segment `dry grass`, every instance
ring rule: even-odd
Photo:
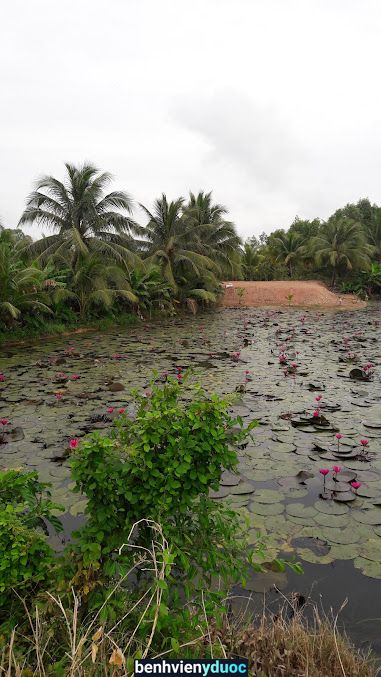
[[[321,614],[316,606],[312,606],[312,620],[308,623],[303,617],[303,610],[299,611],[295,610],[291,620],[284,611],[291,607],[287,602],[282,612],[275,615],[263,615],[251,625],[243,621],[227,622],[223,630],[213,629],[212,638],[221,644],[227,657],[238,656],[248,658],[251,664],[250,675],[258,677],[375,677],[381,674],[370,654],[364,655],[356,649],[346,635],[337,632],[338,614],[330,618]]]
[[[159,654],[154,651],[154,641],[157,628],[157,611],[153,616],[150,629],[143,646],[137,639],[138,631],[152,605],[158,610],[163,592],[157,583],[165,579],[164,554],[168,546],[159,525],[149,520],[142,520],[152,531],[151,547],[147,549],[129,544],[121,547],[136,547],[137,565],[152,574],[152,585],[136,603],[126,604],[125,612],[115,623],[105,625],[100,622],[101,608],[84,621],[80,622],[80,599],[73,593],[73,604],[65,606],[59,597],[48,594],[51,604],[49,614],[41,616],[37,607],[32,615],[25,603],[24,607],[30,630],[25,636],[16,628],[0,650],[0,677],[47,677],[54,674],[63,674],[68,677],[129,676],[133,670],[133,657],[138,649],[142,658],[168,657],[177,658],[192,655],[206,658],[246,656],[251,664],[249,674],[255,677],[373,677],[380,675],[369,656],[362,656],[344,635],[337,633],[337,616],[331,619],[320,615],[317,608],[313,606],[313,621],[307,626],[300,611],[293,610],[293,619],[286,620],[286,613],[264,614],[252,625],[244,616],[232,620],[227,615],[221,627],[207,617],[202,596],[205,622],[198,626],[199,634],[181,646],[177,656],[171,649]],[[135,627],[127,634],[121,630],[122,622],[137,611],[139,616]],[[65,667],[58,671],[51,671],[58,655],[63,656]],[[123,583],[123,578],[110,593],[108,600]],[[290,602],[285,601],[285,609],[290,611]]]

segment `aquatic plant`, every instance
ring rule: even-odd
[[[354,481],[350,483],[352,487],[355,491],[356,494],[357,492],[357,491],[362,485],[362,483],[358,481]]]
[[[328,475],[329,471],[329,469],[327,468],[321,468],[319,471],[320,473],[323,477],[323,493],[325,493],[326,487],[326,476]]]
[[[74,449],[73,450],[77,448],[79,443],[79,440],[75,438],[74,438],[69,441],[69,445],[70,449]]]

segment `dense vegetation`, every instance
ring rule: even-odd
[[[153,382],[148,394],[136,395],[136,415],[132,420],[123,409],[118,416],[111,437],[95,433],[83,441],[71,440],[73,489],[87,496],[86,522],[60,556],[55,554],[46,537],[49,525],[60,532],[60,506],[51,501],[48,485],[39,482],[36,471],[5,470],[0,473],[0,540],[3,554],[0,565],[0,645],[4,661],[15,667],[19,662],[36,671],[28,674],[46,674],[41,664],[49,666],[49,675],[104,674],[105,654],[130,665],[134,657],[165,651],[179,652],[180,645],[206,634],[209,614],[217,622],[223,612],[223,601],[232,582],[243,576],[255,555],[261,557],[263,550],[261,543],[249,552],[244,536],[243,525],[232,510],[209,498],[209,489],[218,489],[223,467],[234,472],[238,462],[235,448],[243,442],[257,422],[244,428],[241,418],[234,419],[227,413],[232,400],[207,395],[199,385],[187,386],[187,375],[159,385]],[[49,632],[44,639],[37,628],[42,614]]]
[[[15,336],[46,331],[54,332],[91,322],[123,320],[163,313],[174,313],[183,306],[195,312],[199,305],[214,304],[218,299],[223,279],[263,280],[320,278],[344,291],[353,291],[364,296],[379,293],[381,286],[381,209],[364,199],[336,211],[327,221],[295,219],[288,230],[279,229],[269,234],[250,238],[243,244],[227,214],[226,208],[213,202],[211,193],[190,194],[187,201],[182,197],[170,202],[164,194],[155,201],[152,208],[140,205],[147,218],[146,225],[139,225],[133,218],[133,203],[127,192],[107,190],[112,177],[89,164],[78,167],[66,164],[66,179],[62,182],[51,176],[41,178],[28,198],[18,229],[0,228],[0,333],[12,331]],[[34,224],[52,233],[35,241],[23,233],[21,226]]]
[[[338,286],[341,291],[355,292],[367,297],[381,292],[381,208],[370,203],[368,199],[363,199],[354,204],[348,204],[343,208],[336,211],[324,222],[319,219],[305,220],[296,217],[288,230],[278,229],[267,235],[263,233],[259,238],[253,237],[248,239],[244,245],[241,262],[244,279],[249,280],[295,279],[322,279],[332,286]]]

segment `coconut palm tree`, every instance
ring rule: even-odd
[[[3,229],[0,233],[0,316],[6,325],[10,325],[21,317],[24,312],[31,311],[46,313],[52,312],[49,307],[50,299],[49,289],[46,285],[46,273],[35,266],[26,266],[20,258],[17,244],[10,229]]]
[[[183,217],[187,225],[193,227],[190,234],[194,241],[198,241],[199,252],[218,262],[222,270],[229,278],[232,274],[236,277],[240,272],[239,267],[240,262],[239,251],[242,242],[236,231],[234,224],[225,218],[228,211],[223,205],[212,203],[212,192],[206,193],[202,191],[196,195],[190,192],[189,200],[184,209]]]
[[[340,218],[332,218],[322,225],[318,235],[310,240],[308,248],[314,256],[317,265],[321,266],[325,265],[332,271],[331,286],[335,285],[338,272],[341,268],[347,271],[369,267],[372,248],[367,242],[366,235],[362,226],[357,222],[345,217]]]
[[[130,285],[127,280],[124,270],[116,264],[105,263],[99,254],[93,253],[81,257],[77,260],[70,286],[69,298],[73,299],[79,310],[80,317],[83,319],[87,316],[92,308],[110,309],[117,299],[125,300],[131,304],[135,304],[139,301],[137,297],[132,291]]]
[[[257,275],[258,271],[257,269],[259,264],[263,261],[263,256],[260,254],[255,246],[249,242],[245,242],[243,249],[241,261],[242,268],[245,280],[253,280],[258,279]]]
[[[154,309],[162,311],[170,311],[174,309],[171,301],[173,290],[167,281],[162,278],[159,268],[151,265],[145,268],[136,268],[129,273],[129,283],[132,291],[137,298],[137,313],[148,313],[150,318]]]
[[[26,208],[20,220],[20,224],[37,224],[52,230],[53,234],[33,243],[29,248],[29,256],[45,260],[52,256],[67,259],[74,265],[79,257],[95,253],[125,263],[134,263],[137,256],[131,252],[135,245],[131,234],[140,230],[132,219],[132,201],[128,194],[120,191],[106,192],[106,188],[111,179],[110,173],[101,173],[95,166],[88,164],[79,167],[66,163],[66,179],[62,182],[52,176],[45,176],[37,181],[35,189],[28,197]]]
[[[366,229],[369,244],[371,244],[374,249],[374,254],[378,262],[381,262],[381,208],[377,207],[379,208],[374,208],[370,222]]]
[[[269,246],[274,252],[276,261],[283,263],[287,266],[289,277],[292,277],[294,264],[301,258],[302,248],[304,241],[299,233],[289,230],[287,232],[280,230],[272,234],[269,239]]]
[[[140,241],[140,246],[149,262],[159,265],[163,276],[176,291],[179,283],[188,277],[196,276],[200,277],[204,274],[210,274],[219,271],[218,265],[205,254],[200,251],[200,243],[194,233],[195,228],[193,223],[189,224],[183,218],[184,199],[182,197],[169,203],[164,192],[161,197],[155,201],[153,210],[149,211],[144,205],[140,205],[146,214],[149,220],[145,228],[144,235],[145,239]]]

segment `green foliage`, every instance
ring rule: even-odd
[[[88,521],[80,535],[79,554],[82,565],[112,575],[116,570],[116,562],[109,555],[126,542],[132,525],[142,518],[151,519],[165,525],[166,536],[172,545],[178,576],[186,578],[188,587],[197,574],[200,585],[213,576],[228,577],[243,570],[247,558],[236,514],[208,498],[209,488],[218,489],[222,468],[234,470],[238,460],[233,446],[242,442],[256,422],[244,429],[241,418],[232,419],[227,412],[230,401],[214,395],[208,396],[199,385],[187,386],[170,381],[162,387],[154,384],[144,396],[136,395],[136,418],[132,420],[122,416],[117,424],[112,438],[106,438],[96,434],[83,442],[72,461],[72,474],[78,489],[86,494]]]
[[[131,219],[132,203],[128,194],[120,191],[104,193],[111,179],[111,175],[107,173],[100,173],[98,169],[89,163],[79,167],[66,163],[66,178],[63,183],[51,176],[46,176],[39,180],[34,191],[29,195],[26,208],[20,220],[20,224],[35,224],[52,229],[53,234],[31,244],[28,248],[29,255],[47,261],[50,257],[73,264],[82,256],[86,257],[94,253],[117,261],[122,264],[135,262],[136,258],[132,251],[133,247],[132,232],[139,232],[139,226]]]
[[[62,508],[50,500],[49,485],[40,482],[36,471],[27,472],[17,469],[0,472],[0,546],[1,550],[0,567],[0,605],[7,614],[3,620],[10,615],[10,611],[15,605],[15,592],[23,596],[37,592],[40,583],[47,583],[53,562],[53,552],[46,542],[47,524],[51,524],[57,531],[62,530],[62,525],[53,512]]]
[[[351,271],[357,268],[366,267],[370,265],[371,246],[367,244],[365,233],[360,224],[345,217],[340,218],[331,218],[327,223],[323,224],[317,236],[310,241],[310,249],[313,254],[318,265],[326,265],[332,272],[331,284],[334,285],[339,271]]]
[[[46,272],[34,266],[25,264],[20,254],[20,239],[15,238],[11,231],[0,231],[0,319],[9,327],[27,311],[31,311],[45,314],[51,312],[49,307],[50,299],[46,283],[47,276]]]

